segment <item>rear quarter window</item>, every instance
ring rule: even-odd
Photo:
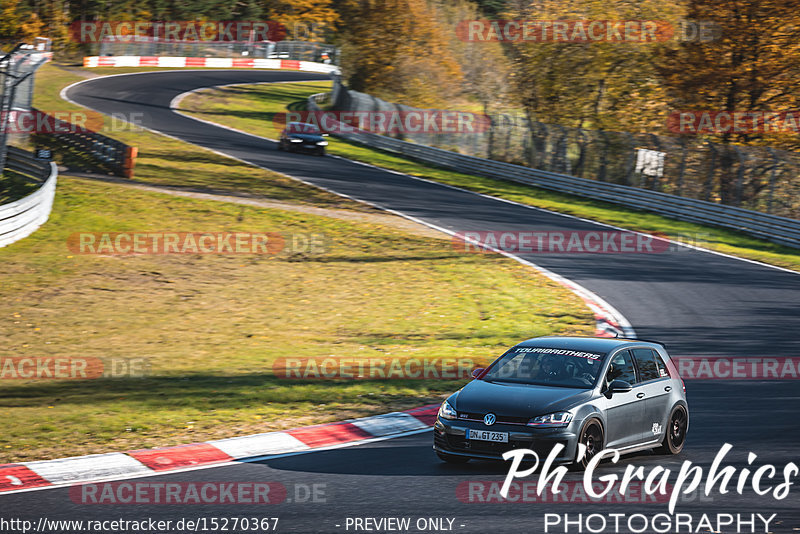
[[[660,377],[667,378],[671,377],[668,367],[658,352],[654,351],[654,353],[656,364],[659,370]]]
[[[642,381],[653,380],[669,376],[666,366],[658,354],[650,349],[633,349],[633,353],[639,370]]]

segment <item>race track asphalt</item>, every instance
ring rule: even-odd
[[[450,467],[439,462],[430,449],[431,435],[425,433],[339,449],[154,477],[157,481],[272,481],[284,484],[292,501],[305,494],[304,485],[320,484],[324,502],[287,502],[271,506],[85,505],[71,501],[65,488],[0,496],[1,515],[36,518],[45,513],[52,518],[167,518],[248,515],[280,517],[278,532],[345,532],[346,517],[454,517],[454,532],[543,532],[543,513],[654,513],[667,511],[665,504],[491,503],[464,502],[458,498],[458,485],[470,481],[502,481],[506,467],[485,461]],[[610,303],[631,322],[639,337],[662,340],[675,356],[797,356],[800,345],[800,275],[706,252],[679,248],[660,254],[529,254],[521,257],[583,285]],[[325,79],[322,75],[271,71],[202,71],[159,72],[94,79],[68,89],[67,96],[77,103],[105,113],[141,113],[145,127],[454,231],[485,230],[609,230],[593,223],[520,206],[336,158],[277,152],[274,142],[202,123],[169,110],[174,97],[197,88],[229,84]],[[623,458],[618,466],[605,465],[602,474],[620,473],[627,464],[676,468],[686,459],[707,467],[724,442],[735,445],[731,456],[741,468],[748,450],[781,469],[785,463],[798,460],[800,397],[797,381],[688,381],[687,385],[692,418],[688,444],[679,458],[665,458],[647,452]],[[788,532],[800,527],[800,501],[796,492],[781,501],[747,492],[742,495],[714,493],[710,501],[698,498],[678,505],[678,511],[694,513],[778,513],[769,531]],[[567,478],[579,481],[580,475],[572,472]],[[564,532],[562,526],[549,532]]]

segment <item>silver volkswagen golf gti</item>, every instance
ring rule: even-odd
[[[557,442],[564,446],[557,463],[585,466],[593,455],[608,447],[627,453],[655,447],[665,454],[677,454],[682,450],[688,429],[689,417],[684,385],[663,344],[635,339],[571,337],[539,337],[522,342],[509,350],[485,369],[475,369],[473,380],[442,403],[434,428],[434,450],[442,460],[454,463],[467,462],[470,458],[499,459],[510,449],[532,449],[543,460]],[[578,443],[586,444],[587,453],[577,461]]]

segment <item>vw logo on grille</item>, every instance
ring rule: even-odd
[[[490,413],[486,414],[483,420],[485,424],[485,425],[489,426],[493,425],[496,421],[496,417],[494,413]]]

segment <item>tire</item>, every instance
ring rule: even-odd
[[[318,156],[325,156],[325,150],[324,148],[316,150],[316,155]]]
[[[594,455],[603,450],[604,444],[604,433],[603,428],[599,420],[595,419],[591,419],[583,425],[579,435],[579,444],[583,444],[587,446],[587,450],[582,459],[577,460],[577,455],[575,461],[571,466],[572,470],[581,471],[585,470]]]
[[[655,451],[660,454],[673,455],[680,453],[685,443],[688,426],[688,412],[684,406],[679,405],[673,408],[669,417],[665,435],[661,444]]]
[[[454,464],[463,464],[469,461],[468,457],[457,456],[444,453],[440,452],[441,451],[436,451],[437,456],[443,461],[447,463]]]

